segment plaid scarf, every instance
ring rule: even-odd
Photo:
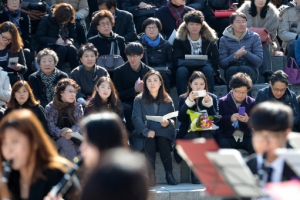
[[[21,16],[20,18],[21,13],[20,11],[21,9],[19,8],[15,11],[14,12],[9,10],[10,9],[6,6],[3,11],[8,15],[9,19],[9,21],[13,23],[17,28],[21,36],[22,34],[22,32],[20,26],[20,22]]]
[[[44,85],[44,91],[46,95],[46,97],[48,101],[49,102],[53,100],[54,92],[54,86],[55,88],[54,82],[58,75],[58,72],[56,68],[55,68],[53,73],[50,75],[49,76],[43,73],[41,69],[38,72],[38,76],[39,74]]]
[[[183,11],[184,13],[184,7],[185,7],[184,5],[180,6],[177,8],[172,5],[171,1],[168,1],[167,6],[169,8],[171,15],[175,18],[176,22],[176,29],[178,28],[183,21],[182,16]]]

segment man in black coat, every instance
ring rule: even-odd
[[[143,56],[144,50],[142,45],[136,42],[132,42],[126,46],[125,51],[126,56],[127,54],[128,61],[123,65],[115,69],[113,79],[114,84],[116,89],[123,104],[124,116],[126,120],[126,124],[127,130],[131,133],[134,129],[131,118],[132,115],[133,103],[135,96],[143,91],[143,84],[144,86],[143,77],[151,68],[143,63],[141,60]]]
[[[117,5],[116,0],[98,0],[98,3],[99,11],[103,10],[107,10],[111,12],[114,16],[115,20],[115,25],[112,29],[114,33],[116,33],[121,36],[124,37],[126,43],[132,42],[136,40],[137,36],[132,14],[126,11],[120,10],[117,7]],[[98,34],[98,32],[95,26],[91,24],[87,34],[87,38],[90,38]],[[98,11],[97,11],[92,15],[94,16]]]

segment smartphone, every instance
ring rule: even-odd
[[[193,91],[193,95],[194,93],[198,95],[195,97],[202,97],[206,96],[206,90],[200,90],[196,91]]]
[[[232,6],[238,6],[239,3],[232,3]]]
[[[239,112],[238,110],[239,115],[240,115],[244,116],[245,114],[245,107],[239,107]]]

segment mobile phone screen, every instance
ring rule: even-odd
[[[244,116],[245,114],[245,107],[239,107],[239,112],[238,110],[239,115],[240,115]]]

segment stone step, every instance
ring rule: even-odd
[[[212,197],[208,196],[205,192],[205,188],[203,185],[199,184],[195,185],[194,184],[182,183],[184,184],[179,184],[175,186],[166,185],[164,184],[160,184],[154,187],[150,188],[149,193],[150,191],[150,195],[149,200],[221,200],[221,198]]]

